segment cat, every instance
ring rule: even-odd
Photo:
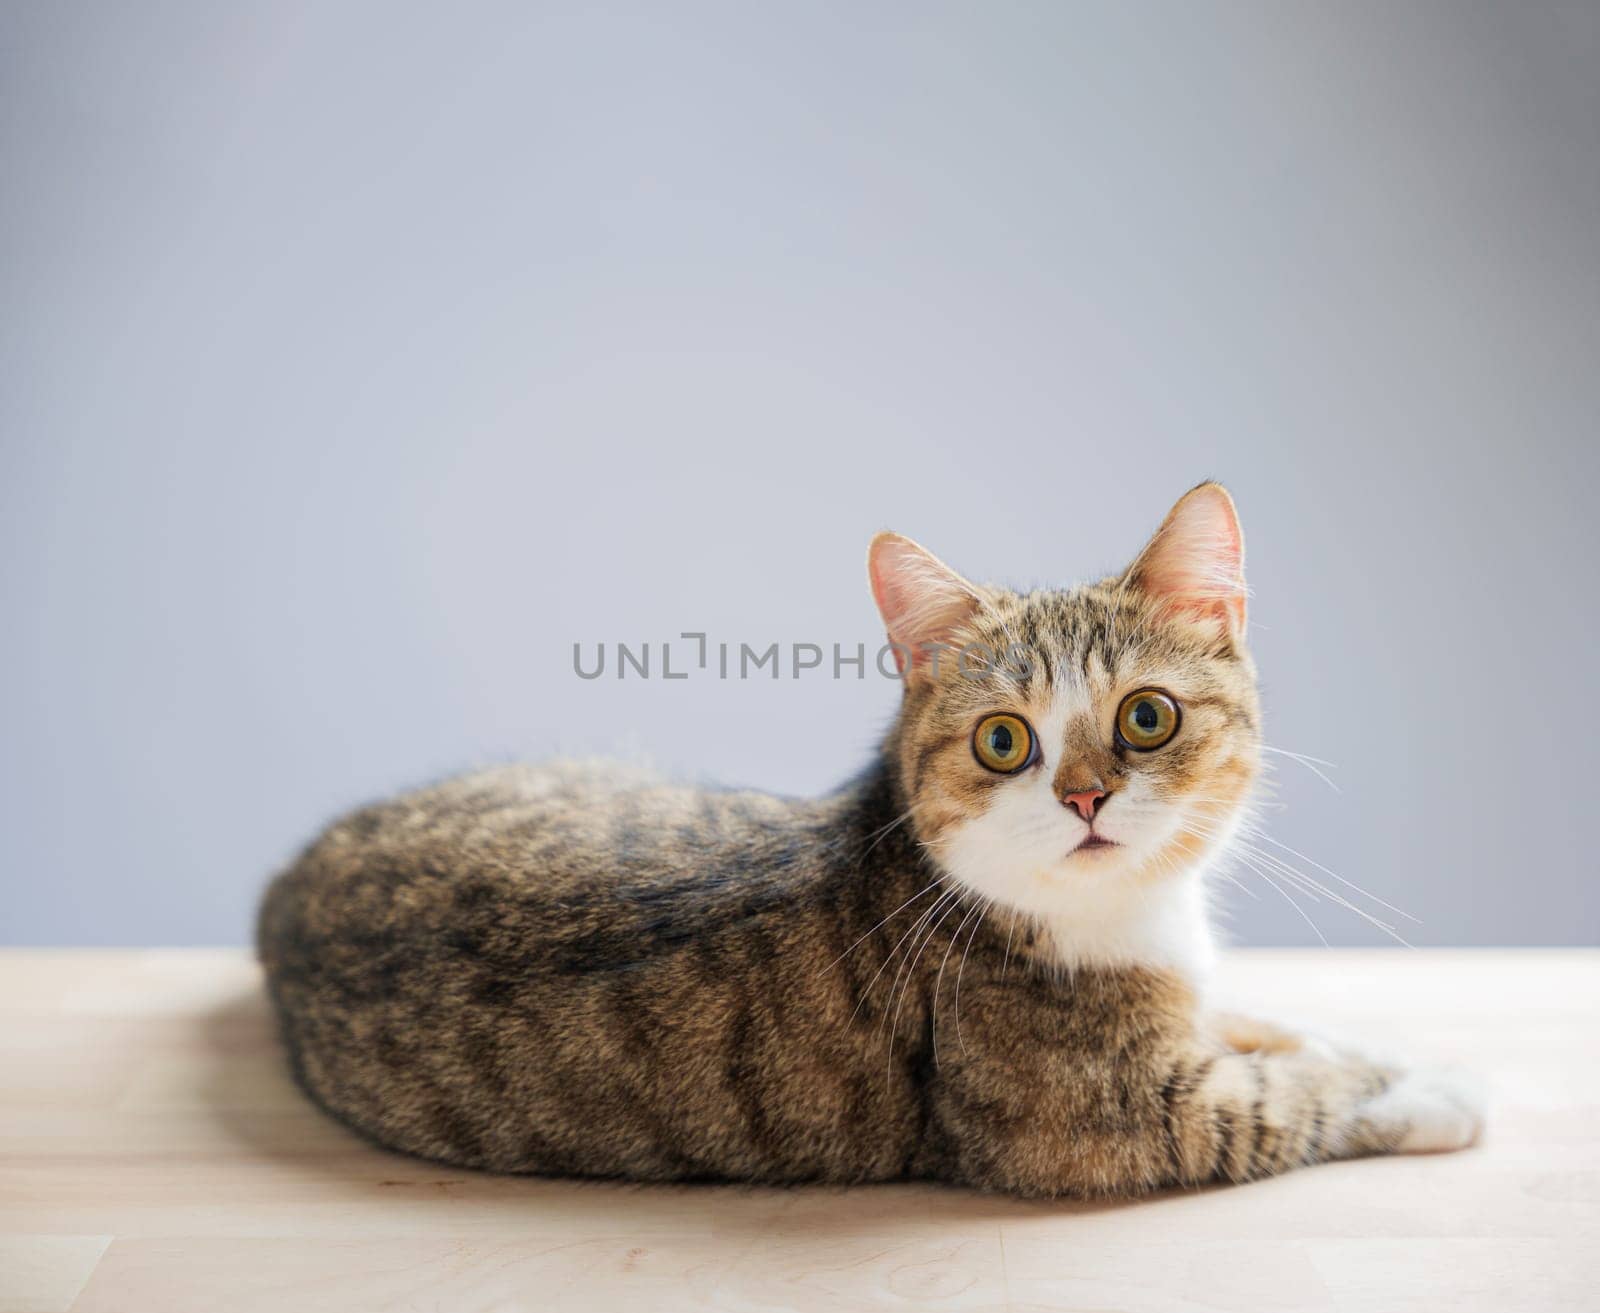
[[[380,1144],[444,1162],[496,1171],[624,1178],[792,1183],[930,1179],[1028,1196],[1134,1194],[1170,1185],[1246,1180],[1333,1158],[1466,1147],[1478,1137],[1483,1114],[1475,1087],[1453,1072],[1416,1073],[1274,1027],[1210,1014],[1204,1000],[1213,951],[1204,874],[1230,840],[1260,768],[1260,709],[1245,629],[1244,543],[1232,499],[1219,484],[1202,484],[1182,498],[1125,573],[1084,587],[1024,594],[969,582],[908,538],[881,533],[869,548],[869,580],[902,672],[902,705],[874,764],[835,795],[810,801],[684,787],[603,763],[489,769],[362,809],[334,823],[268,890],[259,921],[259,949],[297,1080],[329,1113]]]

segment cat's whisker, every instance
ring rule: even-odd
[[[878,930],[894,917],[938,886],[945,877],[941,876],[912,896],[893,910],[852,943],[837,957],[820,970],[817,974],[822,975],[840,963]]]
[[[1371,916],[1358,906],[1328,887],[1277,856],[1240,839],[1239,847],[1287,878],[1291,878],[1308,892],[1325,898],[1360,915],[1367,916],[1372,923],[1386,930],[1393,929],[1385,922]]]
[[[859,1013],[877,982],[889,965],[893,961],[901,946],[921,925],[925,916],[952,892],[947,890],[936,899],[933,904],[915,919],[910,929],[906,931],[891,949],[860,995],[850,1017],[852,1022]],[[945,877],[940,877],[931,888],[942,882]]]
[[[1303,885],[1308,893],[1313,891],[1366,919],[1376,927],[1393,934],[1393,927],[1386,922],[1373,916],[1328,886],[1274,854],[1257,847],[1241,834],[1233,843],[1236,849],[1249,851],[1262,861],[1268,863],[1281,873]],[[1414,917],[1351,884],[1352,889],[1382,906],[1415,921]],[[1294,852],[1263,833],[1252,825],[1243,831],[1252,838],[1261,838]]]
[[[914,803],[909,809],[870,836],[870,841],[862,853],[859,861],[864,862],[866,857],[891,833],[902,825],[912,817],[917,809]]]
[[[887,1026],[890,1009],[897,994],[903,977],[911,964],[918,937],[925,930],[931,930],[934,919],[959,901],[960,891],[958,886],[952,885],[919,917],[907,935],[903,936],[880,969],[880,974],[908,937],[910,941],[889,985],[889,998],[879,1022],[879,1033]]]
[[[1318,903],[1323,900],[1315,890],[1308,889],[1299,882],[1291,872],[1275,868],[1271,865],[1261,861],[1258,856],[1241,849],[1235,855],[1242,864],[1269,882],[1279,879],[1286,881],[1290,886],[1305,895],[1313,903]]]
[[[937,1026],[939,1002],[942,979],[949,957],[967,924],[973,916],[981,911],[982,903],[974,903],[965,914],[952,935],[940,963],[934,984],[931,1014],[931,1042],[936,1070],[940,1066]]]
[[[1218,863],[1214,862],[1207,867],[1207,871],[1227,881],[1251,898],[1259,901],[1259,896],[1255,891]],[[1217,836],[1184,825],[1179,827],[1180,832],[1209,841]],[[1169,856],[1164,858],[1164,871],[1177,871],[1181,869],[1176,860]],[[1225,859],[1238,856],[1231,851],[1221,855]]]
[[[961,1026],[960,1011],[961,986],[966,962],[978,933],[981,929],[985,918],[994,905],[993,899],[985,899],[982,906],[982,911],[970,934],[958,968],[954,997],[955,1026],[959,1048],[965,1058],[966,1052]]]
[[[1293,885],[1297,890],[1316,902],[1324,898],[1359,917],[1400,944],[1410,946],[1391,924],[1375,916],[1313,877],[1293,866],[1282,858],[1257,847],[1241,835],[1233,839],[1227,854],[1245,865],[1272,884],[1274,874]],[[1183,826],[1190,834],[1210,840],[1222,837],[1216,829]],[[1257,827],[1250,825],[1243,829],[1249,836],[1266,839],[1289,852],[1295,852],[1267,836]],[[1402,915],[1409,915],[1351,884],[1357,892]]]
[[[1275,746],[1262,744],[1263,750],[1298,760],[1310,762],[1333,769],[1339,769],[1337,763],[1309,754],[1301,753]]]
[[[936,935],[940,927],[954,910],[960,906],[959,893],[924,937],[910,963],[910,967],[900,988],[900,994],[895,1006],[893,1021],[889,1028],[889,1040],[887,1058],[887,1072],[891,1082],[893,1075],[893,1049],[906,994],[913,980],[917,963],[928,944]]]
[[[1264,871],[1258,871],[1270,886],[1275,890],[1289,903],[1312,930],[1324,947],[1331,947],[1320,929],[1299,903]]]
[[[1211,871],[1221,878],[1226,880],[1247,896],[1254,900],[1259,901],[1259,896],[1256,892],[1230,872],[1214,867]],[[1176,862],[1171,865],[1176,869]]]
[[[1225,860],[1231,858],[1252,865],[1267,863],[1281,874],[1291,876],[1298,881],[1305,878],[1302,873],[1282,862],[1273,855],[1256,848],[1240,835],[1229,836],[1219,828],[1198,826],[1191,823],[1179,826],[1181,832],[1211,842],[1229,840],[1217,855]],[[1316,900],[1316,893],[1325,892],[1320,885],[1316,890],[1304,890]]]
[[[1276,872],[1310,898],[1329,897],[1336,905],[1352,912],[1379,931],[1403,946],[1411,947],[1410,943],[1401,936],[1392,925],[1329,893],[1323,886],[1306,883],[1304,877],[1290,868],[1278,867]]]
[[[1261,744],[1261,750],[1295,761],[1320,779],[1337,794],[1342,794],[1342,790],[1335,781],[1326,774],[1320,767],[1325,766],[1331,769],[1338,769],[1333,763],[1317,758],[1264,744]]]
[[[1373,915],[1280,860],[1273,860],[1273,867],[1279,874],[1288,879],[1309,896],[1320,896],[1353,913],[1384,934],[1406,947],[1411,947],[1410,943],[1398,933],[1393,925]],[[1265,859],[1271,856],[1266,854],[1257,854]]]
[[[1260,838],[1319,870],[1364,897],[1368,898],[1400,916],[1419,924],[1420,919],[1364,889],[1302,853],[1267,834],[1260,827],[1248,826],[1248,831],[1254,837]]]

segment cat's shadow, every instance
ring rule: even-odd
[[[237,994],[198,1018],[202,1062],[193,1094],[224,1143],[231,1184],[251,1193],[253,1211],[280,1206],[297,1227],[316,1224],[317,1213],[344,1224],[354,1217],[361,1230],[484,1235],[501,1228],[522,1238],[635,1238],[700,1234],[732,1241],[759,1237],[812,1239],[911,1225],[958,1237],[966,1226],[1105,1213],[1131,1208],[1151,1209],[1195,1195],[1194,1190],[1123,1201],[1029,1201],[918,1181],[850,1187],[816,1185],[777,1187],[724,1184],[645,1185],[622,1182],[494,1174],[441,1165],[381,1148],[328,1116],[295,1084],[264,993],[254,990]]]

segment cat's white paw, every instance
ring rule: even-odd
[[[1483,1130],[1486,1102],[1484,1083],[1473,1073],[1457,1068],[1436,1068],[1407,1073],[1361,1108],[1362,1120],[1396,1153],[1444,1152],[1462,1149],[1476,1143]]]

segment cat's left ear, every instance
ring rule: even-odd
[[[1247,592],[1244,574],[1244,542],[1233,500],[1222,485],[1210,482],[1198,485],[1177,502],[1162,525],[1123,577],[1126,583],[1177,612],[1215,620],[1229,637],[1243,638],[1247,615]]]

